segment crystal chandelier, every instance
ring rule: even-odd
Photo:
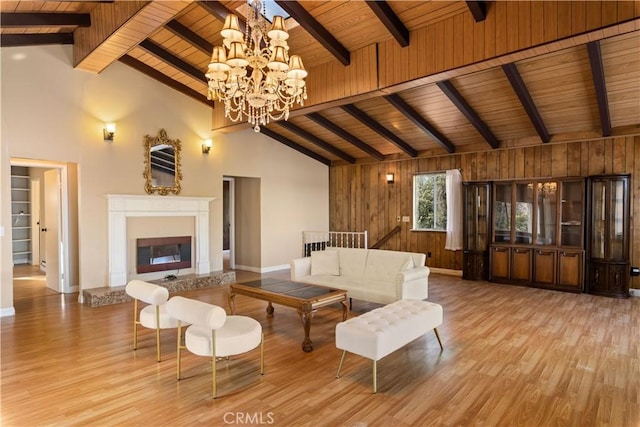
[[[296,55],[289,56],[287,40],[289,35],[285,27],[284,17],[275,15],[270,28],[264,16],[266,11],[264,6],[260,0],[248,0],[248,9],[245,34],[240,30],[238,16],[231,14],[227,15],[221,34],[223,38],[223,45],[214,47],[206,76],[208,80],[208,99],[218,100],[224,103],[226,117],[235,123],[245,118],[257,133],[260,129],[260,125],[266,125],[271,120],[288,119],[290,109],[296,103],[302,105],[307,96],[304,78],[308,75],[300,56]]]

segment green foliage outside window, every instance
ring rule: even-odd
[[[433,230],[446,230],[447,216],[446,193],[446,177],[445,173],[436,173],[432,174],[422,174],[414,176],[414,229]]]

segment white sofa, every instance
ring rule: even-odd
[[[383,304],[387,304],[401,300],[422,300],[428,298],[428,284],[429,268],[424,265],[426,259],[425,254],[373,249],[339,248],[328,248],[323,251],[312,252],[310,257],[294,259],[291,263],[291,280],[301,282],[347,290],[349,298],[351,298]]]

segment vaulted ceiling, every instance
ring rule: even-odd
[[[640,30],[638,6],[630,1],[629,26],[611,26],[606,34],[587,33],[582,39],[566,39],[552,48],[542,44],[535,49],[521,50],[495,61],[477,61],[461,68],[453,58],[447,70],[421,79],[406,78],[404,83],[380,87],[381,74],[371,76],[364,67],[356,78],[346,82],[326,71],[355,64],[364,53],[381,69],[379,58],[388,42],[416,50],[413,34],[426,28],[436,28],[434,46],[451,38],[437,38],[437,30],[463,38],[485,19],[496,4],[479,1],[276,1],[292,17],[288,19],[290,52],[301,55],[309,72],[308,92],[332,90],[329,102],[318,102],[293,110],[289,120],[263,125],[261,132],[327,165],[389,160],[448,153],[493,150],[504,147],[635,133],[640,132]],[[199,101],[223,110],[208,100],[205,74],[213,45],[221,45],[220,31],[227,13],[244,14],[245,1],[141,1],[111,2],[1,1],[0,10],[1,46],[16,46],[50,44],[73,44],[75,68],[99,73],[117,60]],[[222,133],[247,127],[226,122],[218,126]],[[340,86],[365,84],[372,80],[378,87],[351,90]],[[578,14],[572,2],[566,2],[576,21]],[[424,58],[414,58],[417,68]],[[603,1],[601,12],[608,10]]]

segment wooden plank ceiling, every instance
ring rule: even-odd
[[[353,100],[327,103],[292,115],[287,122],[277,122],[263,128],[263,132],[288,146],[327,164],[380,161],[457,152],[483,151],[521,144],[540,144],[572,138],[606,136],[640,128],[640,31],[636,30],[547,52],[542,48],[540,54],[433,82],[404,85],[398,93],[390,90]],[[74,67],[88,71],[100,72],[117,60],[209,106],[205,73],[213,45],[221,45],[220,31],[225,17],[230,11],[242,14],[246,7],[245,1],[185,1],[148,2],[20,1],[2,1],[0,23],[2,47],[49,44],[74,44]],[[476,22],[484,20],[485,2],[443,1],[288,1],[278,3],[292,16],[288,19],[290,52],[301,55],[308,70],[334,61],[340,68],[359,59],[353,53],[393,40],[401,46],[410,46],[410,33],[442,22],[471,14]],[[329,76],[323,76],[327,85],[339,85]]]

